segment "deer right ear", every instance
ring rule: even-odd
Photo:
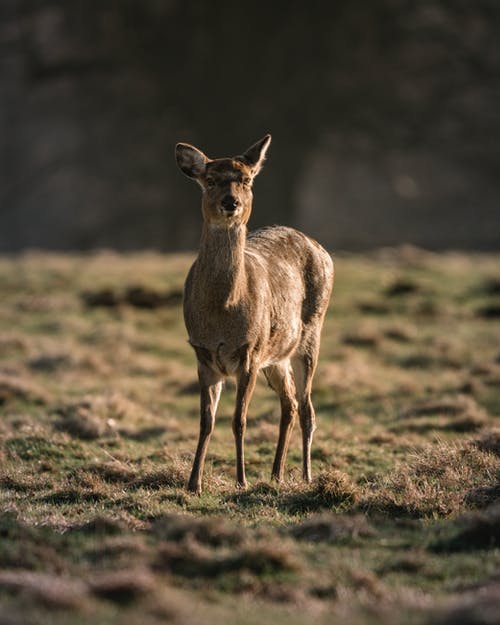
[[[183,143],[178,143],[176,146],[176,160],[179,167],[184,174],[190,178],[197,180],[205,171],[206,165],[209,160],[202,152],[193,146]]]

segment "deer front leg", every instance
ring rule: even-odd
[[[245,475],[244,456],[244,436],[246,428],[246,419],[249,403],[255,387],[257,372],[256,368],[249,371],[244,371],[239,374],[237,380],[237,392],[235,413],[232,424],[236,448],[236,462],[237,486],[241,488],[246,488],[247,484]]]
[[[214,428],[215,422],[215,416],[220,396],[222,385],[222,380],[211,371],[201,364],[198,369],[198,373],[200,385],[200,427],[199,440],[188,485],[188,489],[194,493],[201,494],[202,488],[202,478],[204,466],[209,440]]]

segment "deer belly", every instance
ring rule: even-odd
[[[265,354],[263,366],[278,363],[290,357],[296,349],[300,340],[301,332],[301,326],[300,321],[292,319],[289,324],[271,324],[270,333],[265,350]]]

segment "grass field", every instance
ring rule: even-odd
[[[231,419],[235,388],[228,382],[222,398],[207,461],[204,494],[199,498],[184,490],[198,433],[198,401],[195,359],[187,343],[181,313],[182,283],[192,258],[187,255],[97,253],[89,256],[29,254],[0,260],[0,625],[61,624],[253,623],[388,624],[492,625],[500,620],[500,255],[432,254],[411,248],[336,257],[336,284],[325,326],[314,394],[318,426],[313,445],[313,484],[302,484],[298,428],[294,431],[285,482],[280,486],[269,481],[279,418],[277,399],[261,380],[252,401],[246,438],[248,491],[236,490]]]

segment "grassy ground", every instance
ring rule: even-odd
[[[192,257],[185,256],[99,254],[90,256],[29,254],[0,261],[0,624],[61,623],[245,623],[378,623],[498,623],[500,611],[500,429],[500,268],[498,255],[436,255],[409,248],[336,258],[337,283],[326,323],[314,395],[318,425],[313,446],[314,483],[308,487],[300,481],[299,431],[294,432],[285,484],[278,486],[269,481],[279,416],[276,398],[263,382],[258,386],[251,407],[246,440],[249,489],[243,493],[234,487],[234,453],[230,422],[235,389],[228,383],[221,404],[207,462],[204,494],[199,498],[184,491],[198,430],[198,400],[194,357],[186,341],[181,312],[181,286]]]

